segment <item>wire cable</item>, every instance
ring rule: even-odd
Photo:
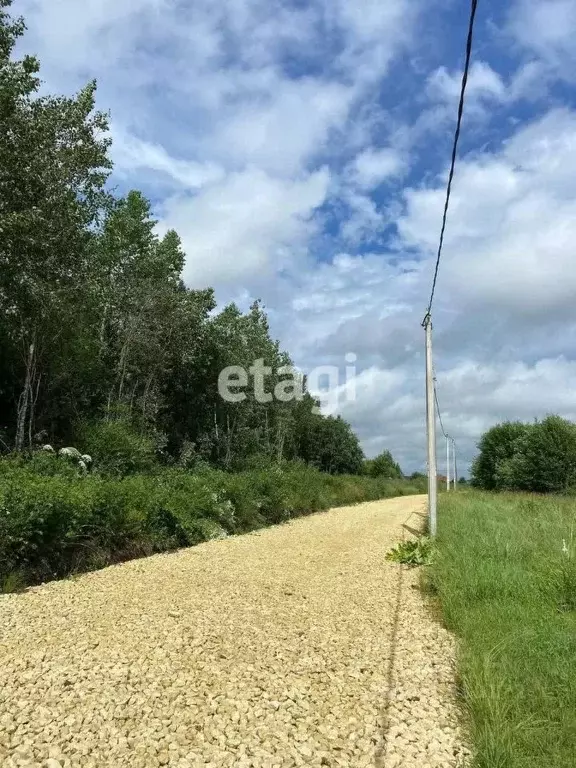
[[[436,385],[436,380],[434,377],[434,394],[437,414],[439,419],[441,429],[443,434],[446,439],[449,439],[449,435],[445,431],[440,410],[437,392]]]
[[[457,122],[454,136],[450,170],[449,174],[438,249],[432,286],[430,298],[422,326],[425,325],[430,316],[434,297],[442,251],[447,220],[452,185],[454,174],[458,145],[464,108],[465,96],[472,50],[474,24],[476,13],[478,0],[471,0],[471,7],[466,48],[465,64],[461,84],[460,100],[459,101]]]

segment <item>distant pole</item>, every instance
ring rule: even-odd
[[[457,474],[456,451],[456,446],[455,441],[452,437],[452,443],[453,465],[453,489],[456,490],[457,488]]]
[[[427,424],[427,447],[428,469],[428,500],[429,532],[431,536],[435,536],[437,528],[437,475],[435,421],[435,405],[432,356],[432,328],[431,315],[427,314],[424,322],[426,345],[426,402]]]
[[[450,491],[450,437],[446,436],[446,487],[447,491]]]

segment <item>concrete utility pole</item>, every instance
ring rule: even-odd
[[[436,461],[435,406],[432,354],[432,324],[430,314],[427,314],[423,324],[425,329],[426,347],[426,402],[427,424],[427,446],[428,468],[428,498],[429,532],[431,536],[435,536],[437,528],[437,465]]]
[[[455,441],[452,437],[452,443],[453,465],[453,490],[457,490],[457,480],[458,482],[457,474],[456,451]]]
[[[447,491],[450,491],[450,438],[446,434],[446,487]]]

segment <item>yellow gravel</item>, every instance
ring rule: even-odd
[[[453,640],[431,617],[417,588],[417,572],[385,561],[385,551],[410,533],[402,525],[421,526],[424,497],[407,497],[333,510],[262,531],[128,563],[29,590],[26,594],[0,596],[0,765],[57,768],[135,768],[217,766],[284,768],[291,766],[409,767],[458,766],[462,758],[452,680]]]

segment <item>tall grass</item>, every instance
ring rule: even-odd
[[[442,496],[439,511],[438,555],[431,574],[447,626],[461,638],[459,665],[460,683],[474,755],[473,768],[575,768],[576,759],[576,503],[573,499],[509,494],[492,495],[468,492]]]

